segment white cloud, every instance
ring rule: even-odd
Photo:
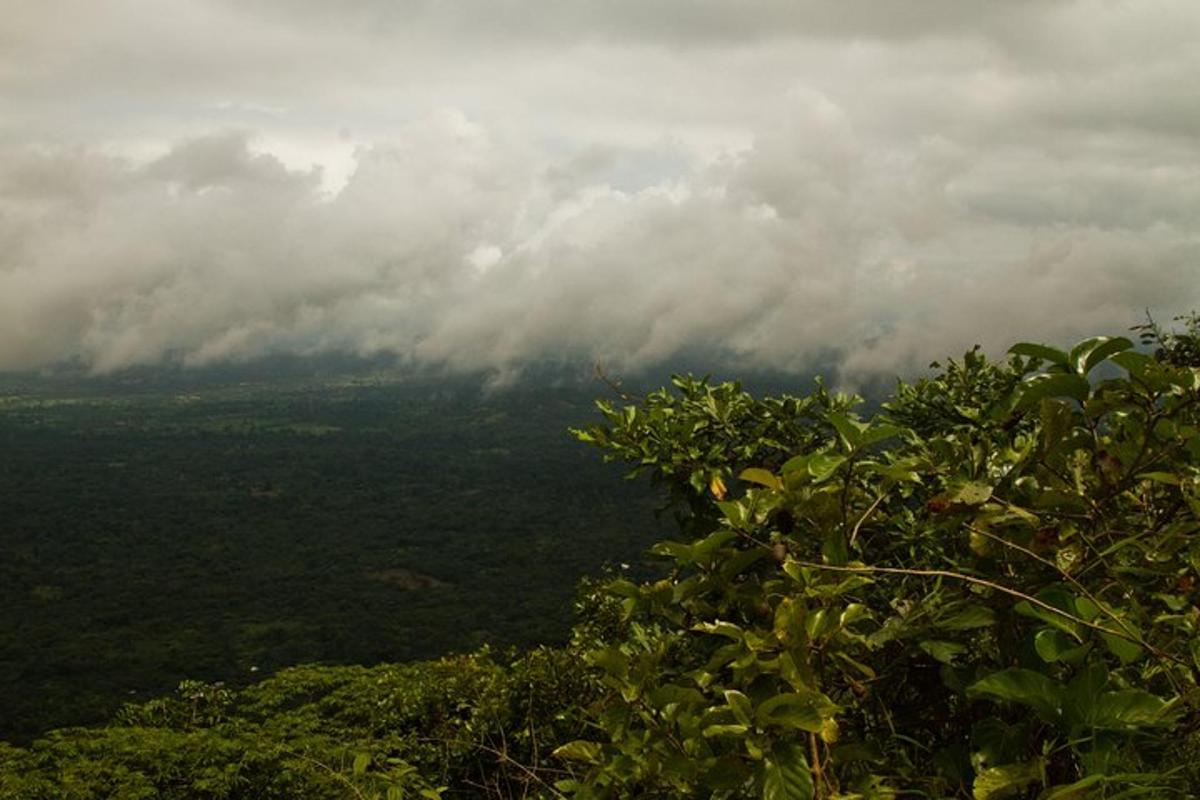
[[[705,350],[746,366],[801,370],[837,351],[849,375],[905,371],[977,342],[996,349],[1015,337],[1059,339],[1124,328],[1150,306],[1165,316],[1200,304],[1200,113],[1188,94],[1200,55],[1186,34],[1200,19],[1193,3],[1007,3],[936,2],[905,12],[865,3],[561,3],[345,4],[168,0],[152,14],[133,0],[99,6],[17,2],[0,27],[0,230],[0,370],[78,358],[103,371],[170,358],[196,364],[286,350],[392,351],[409,360],[511,372],[530,360],[586,357],[630,369]]]

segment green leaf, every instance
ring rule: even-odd
[[[1089,338],[1075,346],[1069,355],[1072,364],[1078,374],[1085,376],[1100,363],[1111,356],[1126,350],[1132,349],[1134,345],[1130,340],[1124,337],[1102,337]]]
[[[1024,788],[1042,780],[1043,765],[1041,761],[1033,761],[988,768],[978,773],[973,784],[973,796],[975,800],[1001,800],[1019,795]]]
[[[601,759],[602,747],[600,743],[583,740],[574,740],[559,747],[552,751],[552,755],[561,759],[596,764],[600,763]]]
[[[1052,453],[1072,429],[1074,421],[1074,417],[1071,407],[1059,400],[1045,397],[1040,400],[1040,416],[1042,428],[1042,438],[1043,452]]]
[[[354,758],[352,766],[352,774],[359,775],[365,774],[369,767],[372,760],[369,753],[359,753]]]
[[[1129,689],[1103,693],[1096,702],[1092,722],[1096,727],[1115,728],[1155,726],[1162,723],[1168,704],[1160,698],[1142,690]]]
[[[810,454],[802,454],[790,458],[783,464],[780,470],[781,474],[786,475],[799,471],[807,471]]]
[[[808,460],[807,467],[809,474],[819,483],[829,478],[846,460],[845,456],[822,452],[812,454]]]
[[[1108,670],[1102,662],[1095,662],[1087,665],[1079,671],[1066,687],[1063,696],[1064,715],[1072,725],[1091,725],[1094,721],[1099,699],[1109,679]]]
[[[1123,638],[1109,634],[1098,634],[1108,650],[1120,660],[1124,666],[1135,662],[1143,656],[1144,650],[1140,645]]]
[[[1083,642],[1083,630],[1081,625],[1069,618],[1022,600],[1014,606],[1014,610],[1020,615],[1038,619],[1070,635],[1077,641]],[[1035,595],[1036,599],[1047,605],[1061,610],[1067,614],[1085,619],[1089,619],[1077,610],[1077,601],[1074,595],[1063,585],[1052,585],[1041,590]]]
[[[768,470],[759,468],[749,468],[742,471],[738,476],[739,480],[757,484],[778,491],[783,488],[783,484],[777,476]]]
[[[1112,356],[1109,360],[1126,370],[1131,375],[1139,378],[1145,375],[1147,370],[1158,366],[1158,362],[1150,356],[1136,351],[1125,351]]]
[[[1007,350],[1010,354],[1037,358],[1065,368],[1070,368],[1070,360],[1067,353],[1052,347],[1035,343],[1023,342],[1014,345]]]
[[[1068,396],[1082,403],[1088,399],[1091,388],[1087,380],[1076,374],[1052,373],[1037,375],[1022,385],[1018,402],[1019,407],[1026,408],[1039,404],[1042,398]]]
[[[1021,668],[1011,668],[987,676],[968,687],[967,691],[968,695],[983,696],[998,700],[1016,703],[1031,708],[1048,721],[1056,721],[1060,715],[1064,697],[1063,686],[1041,673]]]
[[[733,791],[745,783],[750,776],[750,771],[746,764],[740,759],[735,757],[725,757],[719,759],[703,773],[702,780],[706,788],[723,791]]]
[[[647,697],[655,707],[661,708],[670,704],[680,704],[697,706],[705,703],[705,696],[696,689],[675,684],[665,684],[650,691]]]
[[[1039,796],[1039,800],[1085,800],[1090,794],[1085,791],[1099,783],[1106,783],[1109,779],[1107,775],[1094,774],[1068,785],[1062,785],[1051,788]]]
[[[1087,652],[1087,645],[1079,645],[1062,631],[1052,628],[1044,628],[1037,633],[1034,640],[1035,649],[1040,657],[1049,664],[1061,661],[1073,661],[1083,654]]]
[[[851,418],[843,413],[832,411],[826,414],[826,418],[829,422],[845,440],[850,450],[858,449],[863,443],[863,435],[866,429],[866,425]]]
[[[967,482],[948,489],[944,498],[953,504],[973,506],[981,505],[992,497],[992,487],[986,484],[978,482]]]
[[[743,724],[716,724],[707,726],[703,729],[702,734],[705,738],[710,738],[724,736],[740,736],[746,733],[749,729],[747,725]]]
[[[692,627],[692,630],[700,632],[722,636],[739,643],[744,641],[745,633],[741,628],[732,623],[724,621],[717,621],[713,623],[698,623]]]
[[[732,710],[734,716],[738,722],[744,725],[749,725],[752,719],[753,707],[749,699],[742,692],[735,690],[725,690],[724,695],[727,704]]]
[[[904,432],[904,428],[889,424],[881,423],[873,423],[862,435],[859,446],[866,447],[900,435]]]
[[[996,620],[994,612],[990,608],[980,605],[968,605],[943,618],[937,620],[937,628],[954,631],[974,629],[994,625]]]
[[[826,719],[832,718],[838,707],[822,693],[814,691],[810,691],[803,693],[785,693],[773,696],[759,705],[755,712],[755,722],[762,727],[773,726],[798,729],[820,734]]]
[[[792,744],[776,744],[762,766],[762,800],[811,800],[814,796],[814,786],[811,772],[802,747]]]
[[[967,648],[959,643],[937,640],[926,640],[919,642],[920,649],[939,662],[946,664],[953,664],[956,657],[966,652]]]
[[[682,565],[690,564],[693,559],[693,550],[691,545],[675,541],[661,541],[651,546],[650,553],[655,555],[673,558]]]

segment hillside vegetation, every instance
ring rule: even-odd
[[[606,561],[638,563],[667,527],[654,525],[654,499],[644,482],[621,482],[619,466],[602,464],[566,430],[593,415],[592,390],[524,388],[486,397],[469,380],[428,382],[295,378],[244,383],[225,373],[209,381],[169,375],[157,384],[0,378],[0,739],[24,743],[51,728],[105,721],[125,702],[154,698],[186,679],[226,682],[231,688],[297,663],[369,664],[426,659],[479,648],[564,643],[569,636],[574,585]]]
[[[1059,800],[1200,797],[1200,365],[1194,317],[1176,334],[1145,328],[1150,354],[1123,337],[1089,339],[1067,350],[1022,342],[1000,363],[973,351],[913,383],[901,383],[877,414],[863,416],[859,399],[819,389],[805,396],[756,399],[736,385],[679,377],[671,389],[600,403],[604,421],[576,435],[662,486],[677,520],[677,535],[652,549],[664,565],[658,577],[640,582],[617,574],[581,587],[570,644],[507,654],[487,650],[432,662],[374,667],[296,667],[241,690],[187,682],[172,696],[126,707],[105,727],[54,731],[26,748],[0,748],[0,798],[319,798],[476,797],[857,799],[902,797]]]

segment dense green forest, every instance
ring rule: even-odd
[[[286,371],[249,381],[246,374],[151,376],[107,381],[8,377],[0,385],[0,737],[22,742],[44,729],[101,720],[127,701],[156,696],[188,678],[240,684],[288,665],[311,662],[372,663],[434,657],[490,644],[500,647],[565,641],[575,583],[607,563],[644,561],[644,550],[661,532],[646,485],[622,482],[567,433],[591,417],[594,389],[527,388],[489,394],[470,381],[308,376]]]
[[[974,351],[934,366],[930,377],[900,384],[878,409],[820,386],[808,394],[756,397],[739,385],[678,376],[669,388],[602,400],[600,421],[575,427],[575,437],[655,484],[675,512],[671,535],[651,548],[659,569],[606,575],[581,585],[567,642],[512,651],[483,647],[470,654],[406,664],[293,667],[245,687],[187,680],[172,694],[127,704],[103,726],[54,730],[25,747],[0,746],[0,798],[402,798],[406,797],[757,798],[764,800],[878,800],[903,797],[1041,800],[1200,797],[1200,323],[1192,316],[1178,333],[1143,327],[1144,348],[1122,336],[1089,338],[1068,349],[1019,342],[1001,362]],[[569,493],[554,499],[564,511],[575,502]]]

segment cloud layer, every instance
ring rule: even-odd
[[[416,363],[510,372],[544,359],[602,360],[628,370],[706,351],[741,366],[801,371],[834,355],[849,376],[905,372],[977,342],[994,349],[1018,337],[1054,339],[1125,329],[1148,307],[1165,317],[1200,303],[1200,109],[1190,89],[1200,61],[1192,36],[1200,16],[1193,3],[930,3],[919,13],[880,13],[877,3],[687,3],[489,3],[338,4],[169,0],[148,20],[141,3],[79,4],[69,19],[58,5],[21,1],[0,31],[0,231],[0,369],[30,368],[74,358],[101,372],[170,359],[197,365],[279,352],[390,352]]]

